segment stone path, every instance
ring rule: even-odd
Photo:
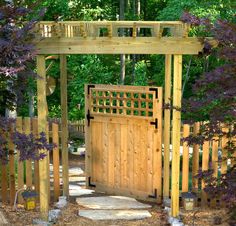
[[[1,211],[0,212],[0,225],[8,224],[8,223],[5,217]]]
[[[86,189],[84,187],[86,178],[81,175],[85,174],[81,168],[69,168],[69,194],[73,197],[77,197],[76,202],[81,206],[82,206],[88,209],[79,210],[78,215],[84,217],[88,218],[92,220],[132,220],[143,219],[152,216],[147,209],[152,207],[150,205],[144,204],[137,201],[133,198],[126,197],[120,196],[102,196],[96,197],[94,190]],[[85,195],[86,197],[82,197]],[[90,197],[87,196],[90,195]]]

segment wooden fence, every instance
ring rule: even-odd
[[[34,187],[37,193],[39,193],[39,161],[33,161],[29,160],[23,161],[19,161],[19,154],[16,154],[16,149],[13,154],[9,153],[8,158],[9,161],[5,164],[1,163],[0,165],[1,171],[1,188],[0,193],[2,202],[7,203],[13,204],[14,202],[16,191],[24,188],[25,187]],[[46,132],[47,138],[50,143],[54,143],[58,146],[53,149],[53,153],[49,155],[50,179],[50,188],[53,192],[51,194],[51,198],[57,200],[60,194],[60,174],[59,170],[60,164],[59,147],[60,149],[59,136],[59,124],[54,122],[48,124],[48,128]],[[30,134],[31,133],[36,136],[38,135],[38,130],[37,128],[38,122],[37,118],[24,118],[18,117],[16,121],[15,126],[12,126],[11,131],[9,131],[9,135],[15,131],[22,132],[26,134]],[[15,150],[14,145],[11,139],[8,139],[8,146],[9,150]],[[18,203],[22,203],[23,201],[21,196],[19,195]]]
[[[188,146],[186,142],[182,143],[180,152],[181,154],[180,185],[180,189],[182,192],[193,191],[198,193],[201,200],[202,205],[209,205],[209,199],[203,190],[205,186],[204,182],[196,178],[195,177],[199,169],[206,170],[210,168],[213,169],[215,177],[219,177],[222,173],[225,173],[230,165],[234,161],[224,147],[225,147],[228,141],[227,137],[217,138],[217,137],[212,141],[205,142],[203,145],[198,145]],[[19,161],[19,155],[13,154],[8,155],[8,163],[4,164],[0,163],[0,174],[1,186],[0,193],[2,202],[7,202],[14,203],[15,194],[17,190],[21,189],[25,186],[30,187],[34,186],[36,191],[39,192],[39,165],[38,161]],[[60,165],[60,155],[59,151],[60,147],[60,122],[53,122],[48,124],[47,136],[49,141],[57,144],[57,146],[50,155],[50,178],[51,196],[56,201],[60,193],[60,173],[59,169]],[[15,128],[11,128],[10,134],[14,131],[23,132],[27,134],[32,133],[37,136],[37,118],[29,119],[31,118],[25,118],[17,117]],[[200,123],[195,123],[194,125],[182,124],[181,137],[186,137],[192,134],[197,134],[200,127]],[[82,134],[84,133],[84,126],[85,120],[73,122],[68,122],[69,126],[74,128],[71,130],[77,131]],[[14,145],[10,139],[8,145],[10,149],[14,149]],[[216,199],[210,201],[210,204],[214,206],[216,203]],[[22,203],[22,199],[19,195],[19,202]],[[220,160],[225,159],[224,162]]]
[[[182,149],[180,150],[182,158],[181,157],[180,181],[182,181],[180,188],[183,192],[192,191],[197,193],[202,206],[210,205],[213,206],[216,204],[216,199],[210,199],[204,191],[205,185],[204,181],[199,180],[195,177],[198,173],[200,169],[205,170],[212,169],[214,177],[218,177],[222,174],[226,173],[228,168],[233,162],[235,156],[230,156],[226,148],[225,148],[229,139],[224,136],[222,137],[214,137],[214,139],[210,141],[206,141],[203,145],[198,145],[188,146],[185,141],[182,145]],[[192,134],[196,135],[199,131],[200,127],[200,123],[196,123],[191,126],[187,124],[182,125],[182,137],[187,137]],[[223,128],[223,132],[225,132],[229,129]]]

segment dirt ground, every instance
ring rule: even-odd
[[[62,213],[56,225],[55,226],[69,225],[74,226],[114,226],[162,226],[169,225],[167,220],[167,215],[164,211],[161,206],[156,205],[152,203],[153,207],[149,210],[152,215],[152,217],[142,220],[124,221],[126,220],[106,221],[94,221],[78,216],[78,211],[81,209],[85,209],[84,207],[80,206],[76,203],[74,198],[71,198],[66,208],[62,210]],[[195,211],[191,212],[184,212],[182,209],[182,220],[185,225],[192,226],[210,226],[217,225],[217,217],[221,217],[221,226],[236,225],[227,223],[228,221],[228,216],[225,210],[196,209]],[[9,225],[14,225],[18,226],[25,225],[32,225],[32,220],[36,218],[40,218],[39,207],[38,207],[33,211],[25,211],[23,207],[19,208],[17,212],[10,206],[0,206],[0,211],[2,211],[9,223]],[[70,167],[81,167],[84,171],[84,157],[69,154],[69,161]],[[53,202],[50,207],[53,209]]]

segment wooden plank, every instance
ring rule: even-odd
[[[58,133],[59,129],[59,125],[56,123],[52,123],[52,132],[53,136],[52,137],[52,142],[57,145],[56,146],[53,150],[53,175],[54,193],[54,201],[58,201],[58,197],[60,196],[60,176],[59,169],[60,165],[59,154],[59,137]]]
[[[62,155],[62,169],[63,189],[63,195],[68,197],[69,195],[69,182],[68,163],[68,128],[67,121],[68,123],[67,108],[67,64],[66,55],[60,55],[60,80],[61,100],[61,127],[62,135],[61,139]]]
[[[5,162],[9,159],[7,157],[7,153],[4,153],[4,157],[6,157],[5,161],[0,161],[1,177],[1,193],[2,203],[6,204],[8,201],[8,180],[9,182],[8,177],[7,166],[8,162]],[[7,135],[5,134],[3,134],[4,138],[7,139]],[[6,133],[4,130],[3,133]],[[7,143],[7,140],[6,141]]]
[[[138,187],[140,191],[147,191],[147,154],[147,139],[148,129],[149,125],[145,124],[144,123],[141,127],[140,125],[140,135],[139,152],[139,163],[138,180]]]
[[[156,158],[154,156],[154,161],[153,163],[156,168],[156,169],[154,172],[154,177],[156,181],[157,189],[157,196],[158,194],[157,201],[159,203],[161,203],[162,193],[162,113],[163,115],[162,109],[163,105],[162,104],[162,88],[160,87],[158,87],[158,97],[156,98],[154,98],[154,102],[153,107],[154,107],[153,112],[153,116],[157,118],[158,124],[158,128],[154,130],[154,142],[155,146]],[[156,105],[155,107],[155,103],[157,103]],[[156,141],[156,145],[155,143]]]
[[[32,160],[26,160],[26,186],[30,188],[32,188],[32,183],[33,185],[32,180]],[[24,120],[24,132],[27,136],[28,135],[31,133],[31,119],[29,117],[25,117]]]
[[[46,96],[46,73],[45,60],[45,56],[43,55],[38,55],[37,58],[37,73],[41,77],[37,79],[37,94],[38,100],[37,102],[38,106],[38,132],[46,132],[47,120],[47,116],[46,111],[47,107]],[[49,202],[49,168],[48,159],[46,156],[44,159],[39,161],[39,167],[40,189],[40,206],[41,218],[45,220],[49,219],[48,218]],[[45,152],[45,150],[40,150],[41,152]]]
[[[192,166],[192,188],[196,193],[198,190],[198,179],[194,177],[197,175],[197,174],[199,170],[199,145],[195,144],[193,145],[193,149]],[[200,126],[200,123],[198,122],[196,123],[194,123],[193,134],[195,137],[198,134]]]
[[[209,141],[205,141],[203,145],[202,163],[202,170],[204,171],[208,170],[209,166],[209,153],[210,155],[209,146]],[[205,191],[204,192],[205,184],[204,180],[202,180],[202,184],[201,199],[201,205],[204,206],[202,207],[207,206],[207,195]]]
[[[227,148],[228,138],[225,136],[223,136],[221,140],[222,150],[222,157],[221,170],[221,174],[225,174],[227,171],[227,167],[228,153]],[[224,133],[228,133],[229,131],[229,129],[227,128],[222,128],[222,130]]]
[[[11,138],[12,135],[14,131],[14,126],[12,123],[9,133],[8,145],[9,151],[9,174],[10,178],[9,182],[10,192],[10,204],[13,205],[14,203],[16,189],[15,188],[15,161],[14,148],[14,144]]]
[[[153,164],[153,144],[155,136],[154,135],[154,128],[153,127],[149,128],[148,127],[147,136],[147,169],[147,192],[152,195],[154,187],[153,182],[153,175],[155,168]]]
[[[40,184],[39,178],[40,180],[39,175],[39,161],[36,160],[34,163],[34,184],[36,192],[39,193],[39,182]],[[39,136],[38,135],[38,120],[37,118],[33,118],[32,121],[32,132],[35,137]]]
[[[173,217],[177,217],[179,213],[179,182],[180,154],[179,149],[180,151],[180,140],[181,118],[181,112],[178,110],[176,108],[181,108],[181,101],[182,79],[182,55],[174,55],[174,72],[173,93],[173,106],[175,106],[175,109],[173,109],[173,114],[172,112],[173,118],[172,140],[172,169],[171,194],[171,214]]]
[[[189,148],[187,142],[184,142],[183,145],[183,154],[182,171],[182,192],[188,192],[189,174]],[[183,136],[184,138],[189,136],[190,130],[190,126],[188,124],[184,124],[183,127]]]
[[[108,169],[108,186],[113,187],[114,187],[115,179],[114,171],[115,159],[115,151],[114,153],[115,145],[115,125],[114,123],[110,123],[108,126],[109,136],[109,149],[108,147],[109,152]]]
[[[91,178],[92,174],[92,158],[91,153],[92,155],[91,144],[91,126],[89,125],[87,120],[86,119],[85,128],[85,143],[86,147],[85,158],[85,164],[86,182],[86,186],[89,187],[89,178]],[[85,85],[84,89],[85,95],[85,114],[87,114],[89,109],[90,109],[90,98],[91,92],[89,95],[88,90],[88,85]]]
[[[115,131],[114,148],[114,184],[115,188],[120,188],[121,184],[121,151],[121,125],[118,123],[116,123],[115,126]]]
[[[134,148],[133,154],[134,158],[134,162],[133,175],[133,180],[134,184],[133,189],[138,190],[139,190],[138,182],[139,180],[139,164],[141,164],[139,160],[140,152],[140,136],[141,138],[140,130],[140,126],[136,125],[133,125],[134,144],[133,148]]]
[[[24,170],[23,161],[20,161],[20,158],[19,151],[17,151],[17,189],[18,191],[24,187]],[[16,131],[20,133],[22,133],[23,129],[22,128],[22,117],[17,117],[16,122]],[[19,192],[18,199],[18,203],[22,204],[24,202],[22,196],[21,197],[21,192]]]
[[[35,42],[38,54],[193,54],[191,55],[197,54],[202,51],[203,47],[203,43],[197,38],[191,37],[186,38],[178,37],[163,37],[159,39],[155,37],[139,37],[135,38],[131,37],[115,37],[111,38],[103,37],[98,37],[95,39],[92,37],[87,37],[86,39],[78,37],[73,38],[47,38],[36,41]]]
[[[120,162],[121,166],[120,172],[121,182],[121,188],[127,188],[128,186],[128,176],[127,163],[128,165],[127,159],[127,155],[128,137],[128,129],[127,125],[120,125],[121,127],[121,161],[120,159],[121,163]]]
[[[109,150],[108,146],[109,148],[109,138],[108,140],[109,134],[108,127],[108,123],[104,122],[102,122],[103,128],[103,158],[102,168],[103,172],[103,183],[106,184],[108,183],[108,170],[109,172],[108,166],[108,162]]]
[[[216,179],[218,176],[218,141],[213,139],[212,144],[212,163],[213,175]],[[211,199],[211,206],[214,207],[216,206],[216,199]]]
[[[47,153],[47,163],[49,168],[47,169],[49,169],[48,172],[48,181],[49,187],[48,185],[48,190],[49,196],[48,194],[49,204],[50,202],[51,197],[50,182],[50,156],[48,151]],[[45,130],[46,134],[46,138],[48,143],[50,142],[49,139],[49,123],[47,120],[46,127],[46,132]],[[48,115],[48,112],[47,113]]]
[[[128,166],[127,164],[128,174],[128,182],[129,186],[127,187],[131,190],[134,189],[134,141],[134,126],[133,124],[128,122],[128,138],[127,156],[127,160]]]
[[[163,196],[169,198],[170,184],[169,180],[170,176],[170,109],[165,109],[164,112],[164,165],[163,180],[164,178],[163,187]],[[166,55],[165,58],[165,97],[164,104],[170,104],[171,94],[171,63],[172,56],[170,55]]]

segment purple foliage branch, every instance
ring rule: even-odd
[[[202,144],[206,141],[213,140],[218,140],[225,136],[228,140],[226,147],[224,147],[228,154],[227,158],[231,158],[231,164],[226,173],[217,178],[213,177],[213,170],[203,171],[200,170],[197,177],[204,180],[206,184],[205,191],[215,196],[220,195],[222,198],[230,208],[236,209],[236,161],[235,157],[236,149],[236,90],[235,86],[236,82],[236,25],[224,20],[219,20],[213,23],[208,19],[204,18],[199,18],[187,12],[185,12],[182,17],[182,21],[197,27],[207,36],[211,36],[217,41],[218,45],[217,47],[213,47],[209,41],[205,40],[204,43],[204,54],[212,57],[222,64],[210,71],[204,73],[195,83],[193,87],[195,95],[183,103],[183,111],[188,122],[192,123],[195,121],[205,121],[205,123],[201,125],[199,133],[195,136],[191,135],[183,140],[186,141],[190,144]],[[226,159],[221,159],[219,163],[228,160]]]
[[[35,75],[32,69],[32,66],[36,52],[32,41],[34,38],[34,28],[43,11],[39,13],[39,16],[29,20],[29,15],[33,13],[31,9],[14,5],[14,4],[5,3],[0,6],[0,50],[1,54],[0,59],[0,87],[1,85],[0,94],[1,104],[6,107],[10,109],[16,105],[17,101],[21,99],[27,87],[27,79]]]
[[[52,144],[47,141],[46,134],[42,131],[37,138],[32,133],[28,134],[22,133],[15,131],[16,126],[15,123],[15,119],[10,118],[0,117],[0,160],[1,162],[6,164],[8,162],[9,154],[13,154],[16,150],[19,154],[19,159],[20,161],[29,160],[40,160],[47,156],[47,152],[51,152],[56,146],[55,144]],[[9,149],[9,140],[11,140],[14,144],[15,150]],[[44,150],[43,152],[40,150]]]

